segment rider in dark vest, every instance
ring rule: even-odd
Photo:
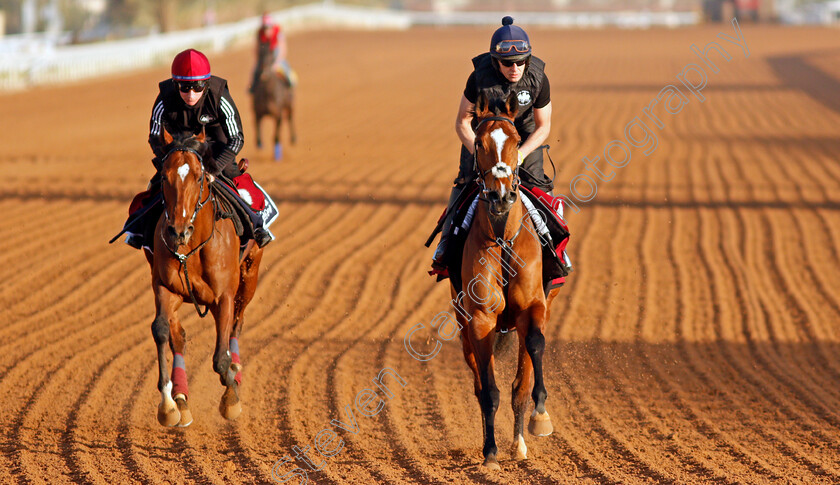
[[[124,229],[128,234],[126,242],[135,248],[154,247],[148,236],[154,233],[154,227],[162,211],[160,207],[150,207],[150,203],[158,204],[161,198],[153,196],[159,193],[161,167],[166,154],[161,135],[164,128],[171,134],[199,134],[203,129],[211,148],[213,156],[204,161],[206,170],[213,176],[222,175],[232,180],[242,174],[235,160],[244,143],[240,116],[228,89],[227,80],[211,75],[209,62],[204,54],[194,49],[188,49],[178,54],[172,62],[172,78],[159,83],[159,93],[154,103],[150,122],[149,143],[155,156],[152,161],[157,171],[150,181],[143,207],[136,211],[143,216],[129,218]],[[237,197],[249,217],[254,228],[254,238],[261,248],[274,238],[265,227],[263,219]]]
[[[472,59],[474,70],[469,77],[461,101],[456,122],[456,132],[462,142],[459,173],[451,193],[440,241],[434,255],[433,272],[444,272],[443,259],[455,211],[453,206],[466,186],[475,179],[474,164],[474,151],[476,120],[473,115],[473,109],[479,93],[483,92],[491,102],[503,103],[511,92],[516,93],[519,109],[514,122],[522,141],[519,150],[520,161],[524,159],[520,168],[521,183],[528,188],[537,187],[549,193],[553,188],[552,180],[545,175],[543,167],[543,153],[540,148],[549,134],[551,113],[550,86],[544,71],[545,63],[531,54],[531,46],[527,33],[521,28],[514,25],[512,17],[505,17],[502,21],[502,27],[496,30],[491,39],[489,52],[483,53]]]

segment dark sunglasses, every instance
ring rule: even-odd
[[[505,40],[507,41],[502,41],[496,44],[495,48],[495,52],[504,54],[512,51],[513,50],[520,53],[525,53],[530,52],[530,47],[528,41],[522,40]]]
[[[182,93],[186,93],[192,91],[199,93],[205,89],[207,85],[206,81],[192,81],[190,82],[178,82],[177,84],[179,89]]]
[[[527,61],[527,59],[524,59],[517,61],[499,60],[499,62],[502,66],[506,67],[510,67],[514,65],[515,64],[518,66],[524,66]]]

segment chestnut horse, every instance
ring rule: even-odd
[[[212,175],[205,171],[203,160],[212,156],[203,132],[199,136],[180,137],[175,140],[164,130],[163,137],[167,151],[161,167],[161,188],[165,208],[156,226],[153,255],[146,253],[152,269],[152,285],[155,297],[156,316],[152,324],[152,332],[157,348],[159,371],[158,389],[162,395],[157,417],[160,424],[166,426],[188,426],[193,420],[187,403],[188,392],[184,358],[186,335],[176,313],[184,301],[205,307],[202,317],[210,310],[215,320],[216,338],[213,366],[225,388],[219,408],[224,418],[235,419],[241,412],[238,387],[241,381],[238,340],[244,321],[244,310],[255,293],[262,250],[251,240],[240,258],[240,241],[231,219],[217,220],[218,201],[211,190]],[[166,350],[167,342],[173,354],[172,377],[170,381]]]
[[[293,119],[293,90],[287,82],[275,69],[273,65],[273,55],[271,49],[261,49],[257,65],[257,74],[253,88],[253,106],[256,122],[256,143],[258,148],[262,147],[261,131],[260,126],[262,118],[267,116],[275,120],[274,140],[274,160],[278,161],[282,159],[281,127],[284,118],[288,119],[291,143],[296,143],[296,134]],[[287,72],[287,76],[292,74]]]
[[[463,331],[460,335],[465,359],[474,374],[474,389],[482,412],[484,437],[483,452],[485,468],[499,470],[494,432],[495,413],[499,405],[499,391],[495,383],[493,350],[497,332],[515,329],[519,340],[517,373],[512,386],[512,405],[514,417],[513,452],[517,459],[526,459],[527,448],[524,439],[524,420],[532,374],[534,382],[532,395],[535,406],[527,428],[532,435],[545,436],[551,434],[553,427],[545,407],[546,391],[543,380],[544,329],[549,317],[550,304],[559,289],[554,289],[546,297],[542,278],[542,255],[541,244],[528,211],[520,200],[517,149],[520,139],[513,121],[518,108],[517,99],[514,92],[501,106],[492,107],[483,93],[477,100],[474,114],[477,122],[475,146],[475,166],[481,191],[472,224],[466,238],[461,269],[461,281],[466,282],[466,295],[452,287],[453,301],[460,301],[465,311],[456,315]]]

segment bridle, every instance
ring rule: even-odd
[[[191,285],[189,279],[187,267],[187,259],[198,251],[212,239],[215,232],[216,219],[214,215],[213,220],[213,225],[209,237],[187,253],[183,254],[172,248],[167,242],[162,231],[160,236],[164,245],[179,261],[184,273],[186,286],[190,297],[200,317],[204,318],[209,310],[209,307],[205,306],[204,312],[200,310]],[[208,193],[206,198],[202,201],[205,183],[205,172],[202,155],[192,148],[178,146],[171,149],[162,159],[167,160],[173,153],[181,151],[191,153],[197,157],[201,170],[201,174],[198,179],[199,189],[199,193],[198,200],[189,221],[189,225],[193,224],[197,216],[200,211],[208,201],[212,201],[214,212],[218,209],[216,200],[208,186]],[[166,198],[163,196],[164,213],[164,217],[167,222],[169,221],[168,211],[166,209]]]
[[[478,141],[476,138],[473,155],[474,171],[480,175],[479,180],[482,190],[482,194],[486,194],[490,192],[484,180],[487,175],[492,171],[494,167],[488,169],[480,172],[477,161]],[[476,133],[484,123],[491,121],[503,121],[511,124],[515,128],[514,122],[508,118],[499,116],[493,116],[482,119],[475,128]],[[511,184],[511,191],[516,192],[520,184],[519,169],[520,165],[518,163],[512,173],[513,177]],[[486,198],[481,199],[490,202]]]
[[[507,219],[507,212],[501,218],[497,219],[491,218],[491,227],[493,238],[500,246],[510,249],[515,240],[521,232],[522,228],[521,224],[515,235],[506,241],[503,237]],[[476,137],[473,155],[474,170],[479,176],[479,184],[481,188],[481,195],[479,195],[479,200],[486,202],[489,210],[490,199],[486,195],[492,191],[486,186],[485,179],[495,166],[481,172],[478,166],[477,157],[479,143]],[[511,193],[518,194],[518,189],[521,182],[519,175],[520,164],[518,162],[512,174],[511,189]],[[511,124],[515,128],[515,124],[511,119],[500,116],[493,116],[482,119],[476,126],[475,131],[477,132],[484,123],[492,121],[503,121]],[[501,233],[502,237],[497,237],[496,233]]]

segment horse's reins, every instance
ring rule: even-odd
[[[201,311],[188,276],[187,259],[194,254],[211,240],[215,232],[215,228],[216,220],[214,215],[210,236],[205,240],[186,254],[182,254],[171,248],[161,232],[161,239],[165,246],[179,261],[184,273],[185,279],[185,285],[191,300],[200,318],[204,318],[209,311],[209,307],[205,305],[204,312]],[[217,204],[216,200],[208,186],[208,196],[202,202],[203,191],[204,187],[205,173],[203,162],[203,158],[196,150],[186,147],[176,147],[169,151],[164,158],[165,161],[171,154],[177,151],[189,152],[193,154],[198,158],[201,168],[201,174],[198,180],[199,188],[199,197],[191,217],[189,224],[192,225],[196,218],[199,212],[208,201],[212,201],[214,212],[217,208]],[[168,221],[168,213],[165,209],[165,198],[163,199],[164,209],[164,217]]]

